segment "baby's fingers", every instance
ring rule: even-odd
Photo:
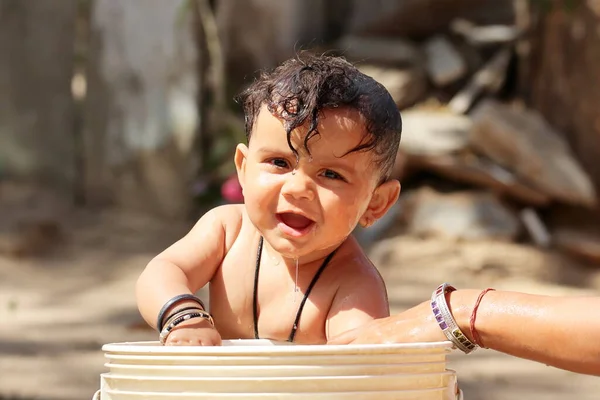
[[[189,328],[185,329],[179,329],[173,330],[167,338],[165,345],[180,346],[212,346],[221,345],[221,338],[218,332],[214,329],[192,329]]]
[[[208,331],[204,332],[199,345],[206,346],[219,346],[222,344],[222,340],[220,335],[216,329],[211,329]]]

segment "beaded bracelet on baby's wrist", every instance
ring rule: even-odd
[[[167,320],[164,327],[161,331],[159,337],[160,343],[164,345],[168,336],[175,327],[184,322],[194,318],[200,318],[208,320],[214,328],[214,321],[211,315],[207,312],[197,307],[187,307],[183,309],[176,312],[171,316]]]
[[[166,318],[166,314],[168,310],[178,303],[185,301],[192,301],[198,304],[199,308],[206,310],[203,302],[198,297],[191,294],[182,294],[173,297],[166,302],[161,309],[158,314],[156,328],[160,333],[166,324],[165,322]]]
[[[453,343],[455,347],[467,354],[468,354],[477,349],[477,345],[469,340],[469,338],[461,331],[451,313],[447,304],[445,294],[457,290],[446,282],[437,288],[432,294],[431,301],[431,307],[435,318],[439,326],[442,330],[447,339]]]

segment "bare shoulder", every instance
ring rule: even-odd
[[[237,238],[245,219],[245,208],[243,204],[230,204],[216,207],[207,212],[202,218],[207,218],[211,220],[212,224],[222,227],[225,235],[225,245],[227,249],[231,247]]]
[[[353,238],[350,238],[340,247],[334,270],[337,290],[336,290],[327,318],[326,335],[330,338],[348,330],[353,329],[373,319],[389,316],[389,305],[385,283],[379,272],[358,244]]]
[[[354,238],[350,238],[339,248],[339,256],[336,262],[338,271],[340,272],[339,289],[343,291],[344,289],[349,290],[357,288],[369,288],[385,291],[385,283],[380,273]]]

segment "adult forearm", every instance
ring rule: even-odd
[[[156,329],[156,321],[159,311],[167,301],[177,295],[184,294],[192,294],[191,286],[185,273],[175,265],[164,260],[156,259],[150,262],[138,279],[136,286],[136,299],[139,311],[146,322]]]
[[[520,357],[540,362],[560,368],[582,373],[600,375],[600,297],[552,297],[500,291],[491,291],[484,296],[477,312],[475,327],[485,347]],[[470,317],[479,291],[461,290],[450,294],[450,303],[461,330],[473,340],[470,330]]]

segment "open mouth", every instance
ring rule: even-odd
[[[278,213],[277,218],[280,223],[280,227],[284,232],[293,236],[302,236],[304,233],[305,235],[316,222],[302,215],[294,213]]]

